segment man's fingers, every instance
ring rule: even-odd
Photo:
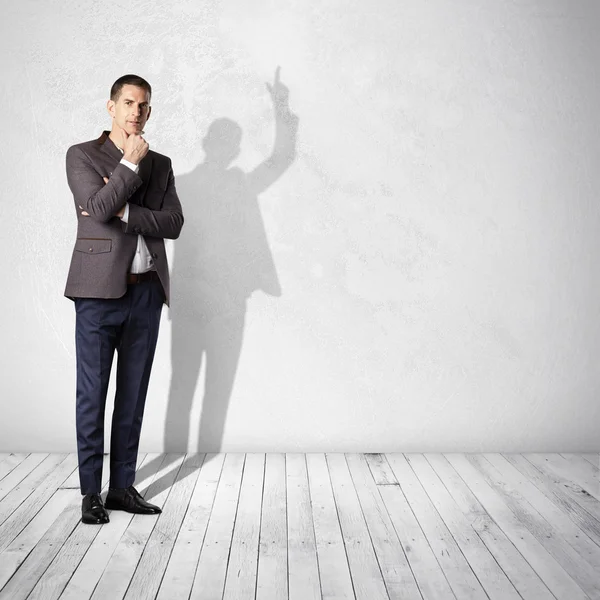
[[[105,183],[108,183],[108,179],[107,177],[103,177]]]
[[[276,86],[279,82],[280,78],[280,71],[281,67],[279,66],[277,66],[275,73],[275,84]]]
[[[82,215],[85,216],[89,216],[89,213],[85,212],[87,211],[82,211]]]

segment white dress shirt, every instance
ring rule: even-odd
[[[142,273],[151,270],[156,270],[150,252],[142,235],[138,235],[136,254],[135,254],[130,267],[129,272],[134,273]],[[139,166],[123,158],[120,162],[128,167],[138,174]],[[124,213],[120,220],[128,223],[129,207],[129,203],[126,203]],[[123,151],[120,147],[119,149],[123,154]]]

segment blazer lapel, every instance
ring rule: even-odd
[[[121,152],[112,141],[109,137],[110,131],[105,130],[102,134],[97,141],[100,145],[102,151],[109,155],[111,157],[119,162],[123,156]]]

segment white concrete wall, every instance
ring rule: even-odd
[[[111,83],[125,73],[138,73],[153,84],[153,114],[145,131],[151,148],[172,157],[186,221],[180,240],[169,243],[175,300],[171,316],[165,306],[146,410],[140,451],[182,450],[218,451],[598,451],[600,418],[599,209],[599,4],[594,0],[501,0],[495,1],[447,0],[313,3],[307,0],[196,2],[59,2],[3,2],[0,47],[2,130],[0,153],[2,311],[0,451],[75,451],[75,398],[74,303],[62,297],[76,228],[65,172],[65,152],[69,145],[94,138],[111,125],[105,107]],[[209,293],[196,276],[210,244],[237,241],[231,221],[242,199],[254,210],[247,240],[273,259],[282,294],[252,293],[246,309],[204,325],[200,315]],[[266,83],[279,65],[299,122],[296,159],[286,173],[258,197],[239,199],[229,184],[268,156],[275,130]],[[237,170],[211,179],[204,168],[202,142],[210,124],[219,117],[230,117],[244,130]],[[239,256],[224,270],[234,294],[246,270]],[[109,424],[114,390],[114,372],[106,409]],[[213,253],[208,269],[217,269],[220,256]]]

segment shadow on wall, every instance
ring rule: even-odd
[[[266,234],[257,197],[280,177],[294,160],[298,119],[288,108],[288,88],[280,82],[278,66],[273,85],[266,84],[273,100],[275,116],[275,142],[272,154],[248,174],[231,164],[239,154],[242,129],[234,120],[221,118],[212,122],[202,142],[206,160],[190,173],[176,178],[176,188],[183,207],[185,226],[175,244],[171,279],[172,297],[169,315],[172,327],[171,350],[172,372],[164,433],[164,452],[185,453],[188,448],[191,409],[203,362],[205,366],[205,382],[198,436],[198,452],[219,452],[230,399],[242,347],[247,300],[256,289],[272,296],[281,296],[281,289]],[[177,458],[170,456],[162,466],[150,462],[138,472],[136,479],[140,481]],[[154,488],[153,496],[163,490]]]

